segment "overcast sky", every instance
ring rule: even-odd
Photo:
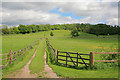
[[[113,25],[117,25],[118,23],[118,2],[113,0],[112,2],[105,2],[105,0],[99,0],[99,2],[96,1],[92,2],[67,2],[69,1],[63,2],[31,2],[24,2],[26,0],[21,0],[22,2],[7,2],[7,0],[3,1],[5,2],[2,2],[2,13],[0,13],[1,16],[0,17],[2,17],[2,24],[5,24],[11,26],[16,25],[16,26],[20,24],[26,24],[24,25],[31,24],[56,24],[73,23],[89,23],[93,24],[98,23],[104,23]]]

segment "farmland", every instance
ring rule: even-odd
[[[72,38],[68,37],[70,32],[68,31],[66,31],[66,37],[62,38],[51,38],[49,39],[51,43],[51,44],[54,48],[59,50],[62,51],[76,52],[89,54],[91,52],[117,52],[118,46],[117,39],[117,35],[111,36],[99,36],[99,37],[92,35],[84,33],[81,33],[79,37],[80,38]],[[107,69],[100,70],[102,69],[98,70],[92,70],[94,71],[88,70],[78,70],[70,68],[63,67],[59,66],[53,65],[49,63],[50,65],[53,69],[59,76],[66,77],[75,77],[80,78],[78,77],[83,78],[93,78],[91,77],[97,78],[101,77],[104,78],[111,77],[111,79],[114,75],[114,78],[117,77],[118,72],[117,68],[113,69],[115,68],[108,68],[108,66],[104,65],[106,68]],[[100,55],[95,55],[95,60],[101,60]],[[100,67],[103,66],[102,63],[98,66]],[[87,74],[89,76],[84,76]],[[61,33],[60,37],[62,35]],[[109,65],[108,63],[107,65]],[[49,52],[48,53],[49,55]],[[113,73],[115,74],[112,74]]]
[[[44,38],[38,42],[33,48],[24,55],[20,56],[14,63],[15,64],[9,65],[4,69],[3,70],[3,76],[7,76],[6,75],[11,73],[24,67],[34,53],[37,47],[41,41],[42,41],[41,45],[36,54],[35,59],[34,57],[29,67],[31,72],[31,74],[35,73],[39,74],[39,72],[43,71],[44,65],[44,61],[43,56],[44,56],[45,38],[47,38],[50,42],[50,43],[54,48],[59,50],[62,51],[77,52],[85,54],[89,54],[91,52],[117,52],[118,48],[118,42],[117,35],[102,36],[98,36],[90,34],[79,32],[79,36],[75,38],[71,38],[70,31],[68,30],[55,30],[51,32],[55,33],[54,34],[54,36],[50,36],[50,32],[52,31],[47,31],[35,33],[28,34],[4,35],[2,37],[2,54],[7,53],[12,49],[14,51],[18,50],[27,46],[41,37],[42,38]],[[57,73],[58,76],[64,77],[68,77],[85,78],[117,78],[118,76],[118,68],[116,67],[109,67],[108,69],[109,64],[106,65],[102,63],[97,65],[100,65],[97,67],[105,67],[104,69],[90,70],[82,69],[78,69],[70,68],[62,66],[55,65],[50,63],[49,54],[48,49],[47,51],[47,56],[49,66],[53,69],[53,71]],[[99,54],[97,55],[95,55],[95,60],[99,60],[101,59]],[[83,66],[81,65],[80,65],[78,66]]]

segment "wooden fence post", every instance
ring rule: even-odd
[[[12,50],[10,50],[10,64],[12,64]]]
[[[57,63],[58,61],[58,54],[59,52],[57,50]]]
[[[19,52],[21,51],[18,51],[18,55],[19,57]]]
[[[77,67],[78,65],[78,52],[77,54]]]
[[[21,55],[23,55],[24,54],[24,50],[22,48],[21,50]]]
[[[66,67],[67,65],[67,52],[66,54]]]
[[[16,50],[14,53],[14,60],[16,60]]]
[[[22,55],[22,48],[20,51],[20,55]]]
[[[8,59],[7,63],[11,62],[10,61],[10,53],[8,53]]]
[[[55,62],[57,62],[57,55],[58,51],[59,50],[55,49]]]
[[[90,68],[93,69],[94,63],[94,52],[90,52]]]
[[[23,55],[25,52],[25,47],[23,50]]]
[[[20,55],[22,55],[22,48],[20,51]]]

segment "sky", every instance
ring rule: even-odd
[[[24,0],[14,0],[8,1],[10,0],[5,0],[1,3],[2,5],[0,8],[0,10],[3,10],[0,13],[0,18],[2,18],[2,24],[5,24],[9,26],[17,26],[20,24],[28,25],[29,24],[64,24],[81,23],[88,23],[92,24],[103,23],[113,25],[118,25],[118,0],[90,0],[88,1],[84,0],[76,0],[76,2],[72,0],[68,2],[68,0],[58,0],[60,1],[52,0],[46,0],[46,2],[42,0],[41,1],[37,0],[28,0],[30,1]]]

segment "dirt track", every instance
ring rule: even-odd
[[[18,70],[15,72],[5,77],[8,78],[36,78],[39,76],[36,74],[30,74],[29,65],[30,64],[32,60],[35,56],[37,52],[37,51],[39,48],[41,44],[42,43],[40,43],[35,52],[31,58],[28,62],[22,69]],[[43,73],[42,78],[59,78],[55,72],[53,72],[52,68],[50,68],[46,61],[46,47],[45,45],[44,59],[45,63],[45,67],[43,72],[40,72],[42,75]],[[47,74],[44,74],[45,73]]]
[[[46,77],[46,78],[59,78],[55,72],[53,72],[52,68],[49,67],[49,65],[47,64],[47,62],[46,62],[46,46],[45,46],[45,54],[44,54],[45,67],[43,72],[46,72],[46,74],[45,73],[43,77]],[[45,44],[46,45],[46,44]]]
[[[35,52],[31,58],[28,62],[24,67],[24,68],[21,69],[7,76],[7,78],[37,78],[37,74],[30,74],[29,65],[30,64],[32,60],[35,56],[37,52],[37,51],[39,48],[41,44],[42,43],[40,43]]]

